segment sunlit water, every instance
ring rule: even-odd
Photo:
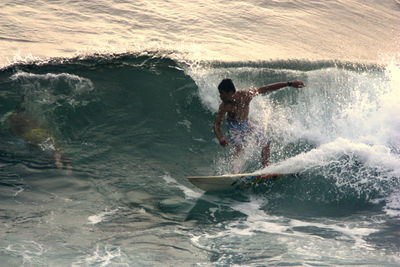
[[[9,1],[0,4],[0,63],[0,109],[2,120],[0,135],[0,259],[3,266],[348,266],[398,266],[400,262],[399,224],[400,208],[400,157],[399,84],[400,70],[396,50],[399,20],[399,4],[395,1],[267,1],[203,1],[187,3],[180,1],[34,1],[28,2]],[[231,77],[240,90],[280,81],[300,79],[307,85],[302,89],[286,88],[255,99],[251,105],[250,120],[264,128],[272,140],[271,166],[263,171],[295,173],[279,180],[230,192],[212,194],[203,192],[186,181],[185,176],[231,172],[230,151],[219,146],[211,129],[219,103],[216,85],[225,77]],[[9,132],[4,121],[6,113],[14,110],[20,102],[35,119],[49,126],[72,169],[57,169],[50,153],[29,145]],[[241,159],[242,172],[261,170],[259,148],[250,141]]]

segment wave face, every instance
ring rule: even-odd
[[[324,61],[314,62],[304,60],[252,62],[183,62],[159,53],[97,55],[84,58],[58,59],[42,62],[11,65],[0,70],[0,109],[3,115],[20,105],[34,118],[51,129],[63,153],[71,161],[72,173],[56,169],[49,155],[26,144],[3,127],[0,140],[1,198],[9,206],[2,208],[3,234],[16,228],[17,232],[0,242],[4,261],[10,264],[18,263],[76,265],[109,263],[138,265],[180,262],[223,265],[238,264],[250,265],[271,264],[313,264],[317,261],[327,265],[350,264],[392,265],[399,262],[398,251],[400,247],[397,234],[400,199],[399,191],[400,159],[399,82],[400,70],[398,65],[392,64],[384,67]],[[221,79],[226,77],[232,78],[238,89],[247,89],[275,82],[297,79],[305,81],[305,89],[287,88],[256,98],[251,105],[250,120],[263,128],[272,139],[271,172],[296,173],[286,179],[225,195],[202,194],[183,178],[188,175],[201,175],[231,172],[230,150],[219,147],[212,131],[214,117],[220,102],[216,88]],[[249,143],[240,162],[243,173],[261,169],[259,147]],[[49,247],[55,247],[67,256],[62,259]],[[76,240],[85,241],[83,246],[75,245]],[[200,256],[193,260],[192,253]],[[163,238],[153,242],[154,237]]]

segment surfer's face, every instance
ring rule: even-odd
[[[222,92],[224,91],[220,92],[220,97],[223,102],[232,102],[233,98],[234,92]]]

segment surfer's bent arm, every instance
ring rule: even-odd
[[[222,146],[227,146],[228,144],[228,143],[222,133],[221,128],[222,121],[224,120],[224,115],[225,117],[226,110],[224,110],[222,106],[220,106],[216,119],[214,123],[214,132],[217,138]]]
[[[284,87],[289,87],[302,88],[305,86],[303,82],[295,80],[296,81],[286,82],[280,82],[271,84],[258,88],[249,90],[249,94],[255,96],[259,94],[262,94],[280,89]]]

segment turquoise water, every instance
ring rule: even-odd
[[[400,70],[390,37],[377,49],[367,45],[374,40],[360,23],[364,18],[371,32],[380,34],[379,41],[392,34],[389,26],[398,22],[398,2],[379,2],[272,2],[243,1],[233,2],[227,9],[241,8],[242,14],[232,13],[231,22],[211,27],[203,17],[216,19],[217,8],[227,4],[223,1],[204,2],[195,12],[192,5],[176,1],[161,3],[155,2],[101,1],[96,5],[79,1],[30,4],[5,3],[2,16],[1,52],[8,57],[0,71],[0,111],[2,116],[21,104],[31,116],[51,129],[64,156],[71,165],[71,169],[57,169],[50,153],[29,145],[11,133],[4,123],[0,131],[0,258],[3,266],[367,266],[397,266],[400,262],[399,224],[400,206],[399,110],[399,85]],[[271,172],[297,173],[259,186],[223,193],[205,193],[188,182],[184,176],[228,173],[232,171],[229,149],[220,148],[211,129],[219,103],[216,87],[225,76],[232,78],[238,89],[246,89],[280,81],[303,80],[307,86],[303,89],[287,88],[256,98],[251,105],[250,120],[263,128],[272,139]],[[240,160],[241,172],[261,170],[259,147],[250,142]],[[322,38],[312,23],[322,17],[320,32],[343,38],[348,47],[347,53],[335,42],[321,43]],[[264,34],[271,34],[279,29],[286,32],[265,48]],[[284,22],[290,19],[302,22],[302,34]],[[135,49],[122,43],[130,38],[136,41]],[[326,14],[337,10],[336,36],[333,17]],[[293,43],[289,37],[294,35],[304,41]],[[263,49],[274,52],[275,56],[260,53]],[[263,11],[275,20],[264,20]],[[99,42],[89,44],[88,35]],[[30,30],[35,24],[40,35]],[[46,31],[45,23],[55,26]],[[358,47],[358,54],[348,52]],[[244,42],[251,33],[254,39]],[[176,4],[174,12],[167,8]]]

